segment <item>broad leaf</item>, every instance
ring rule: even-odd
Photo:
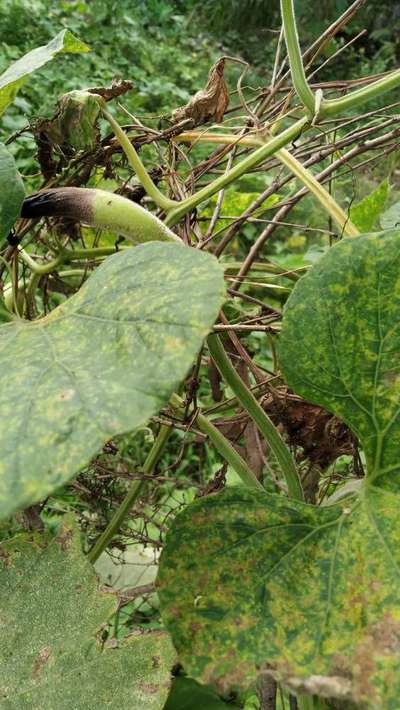
[[[0,142],[0,245],[8,235],[17,218],[19,217],[25,194],[22,179],[16,167],[14,159],[5,146]]]
[[[102,648],[99,632],[117,607],[114,595],[98,592],[98,583],[94,571],[81,552],[78,532],[73,530],[69,522],[64,522],[59,534],[52,540],[40,535],[19,535],[0,546],[0,584],[2,592],[0,599],[0,706],[8,710],[26,710],[90,708],[161,710],[167,697],[171,667],[174,662],[174,652],[166,634],[151,634],[133,637],[118,648]]]
[[[389,193],[390,187],[388,178],[386,178],[367,196],[358,203],[354,204],[350,209],[350,217],[359,230],[364,233],[372,231],[377,225],[378,219],[383,209]]]
[[[0,77],[0,115],[3,113],[8,104],[12,102],[23,83],[28,75],[45,64],[56,56],[57,54],[70,52],[75,53],[86,52],[90,51],[90,48],[73,35],[69,30],[63,30],[46,45],[34,49],[12,64],[8,68]]]
[[[96,270],[79,292],[45,318],[32,322],[18,321],[0,326],[0,422],[0,515],[4,517],[17,509],[40,499],[73,476],[107,440],[120,433],[127,432],[144,423],[164,405],[187,372],[216,317],[224,298],[223,269],[211,255],[175,244],[153,242],[112,255]]]
[[[197,500],[175,519],[160,561],[159,592],[163,618],[187,673],[204,683],[214,683],[221,691],[251,685],[260,673],[269,672],[294,691],[351,700],[373,709],[397,710],[400,691],[400,584],[400,525],[398,521],[399,496],[369,485],[354,505],[320,508],[290,501],[281,496],[236,487],[225,489],[222,493]]]
[[[270,494],[235,488],[192,504],[175,521],[161,559],[159,578],[161,608],[186,671],[204,683],[215,683],[221,688],[250,685],[260,672],[269,672],[293,690],[354,701],[369,709],[397,710],[400,691],[400,581],[399,462],[400,244],[400,232],[394,231],[343,240],[323,257],[294,288],[285,309],[279,349],[281,366],[288,384],[306,399],[324,406],[345,420],[360,437],[368,462],[368,474],[357,496],[331,507],[318,508]]]
[[[280,361],[285,378],[290,386],[307,400],[325,407],[343,419],[360,438],[367,457],[369,473],[378,476],[386,470],[400,468],[400,270],[400,231],[391,231],[342,240],[327,253],[296,285],[286,305],[279,349]]]

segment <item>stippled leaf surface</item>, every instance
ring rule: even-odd
[[[367,457],[369,474],[376,477],[400,467],[400,233],[398,230],[367,235],[343,240],[331,249],[295,287],[286,305],[279,347],[280,362],[286,381],[299,394],[309,401],[324,406],[344,420],[359,437]]]
[[[0,245],[8,235],[17,218],[20,214],[25,192],[22,179],[16,167],[14,159],[7,149],[4,144],[0,143]]]
[[[90,710],[94,708],[160,710],[164,705],[170,682],[170,670],[174,660],[174,652],[166,634],[152,634],[131,638],[117,648],[102,649],[99,639],[99,632],[116,609],[116,600],[113,595],[99,592],[95,573],[80,550],[79,534],[67,520],[56,538],[50,539],[38,534],[18,536],[0,546],[0,707],[5,710],[41,710],[45,708],[61,710]]]
[[[377,221],[383,210],[390,190],[389,178],[385,178],[372,192],[359,202],[353,205],[350,209],[350,217],[361,233],[366,233],[371,231],[377,227]]]
[[[5,108],[13,101],[17,93],[29,74],[38,69],[59,54],[69,52],[73,53],[90,51],[88,46],[77,38],[68,30],[61,30],[48,44],[34,49],[12,64],[8,68],[0,77],[0,115],[4,112]]]
[[[174,522],[161,559],[159,583],[163,617],[187,672],[202,682],[215,683],[222,689],[248,685],[263,671],[270,672],[295,691],[354,701],[362,708],[397,710],[400,696],[400,522],[399,518],[400,306],[400,231],[392,231],[343,240],[323,257],[295,287],[285,309],[279,349],[281,366],[288,384],[306,399],[324,406],[345,420],[359,436],[368,461],[368,474],[356,497],[334,506],[319,508],[262,492],[234,488],[191,504]]]
[[[222,493],[197,500],[175,519],[161,558],[158,585],[163,618],[187,673],[201,682],[215,684],[221,691],[250,685],[261,672],[271,672],[292,690],[355,701],[359,706],[376,710],[397,710],[400,693],[400,525],[398,521],[399,500],[397,495],[369,484],[365,486],[359,499],[350,504],[321,508],[288,500],[284,497],[237,487],[225,489]]]
[[[217,315],[224,298],[223,270],[213,256],[178,245],[153,242],[112,255],[93,274],[79,292],[45,318],[32,322],[18,321],[0,326],[0,451],[0,515],[4,517],[13,511],[40,499],[69,479],[113,436],[131,430],[145,422],[165,404],[188,370]]]

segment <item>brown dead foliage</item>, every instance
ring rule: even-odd
[[[356,451],[356,439],[348,427],[339,419],[322,408],[306,401],[284,388],[273,388],[261,398],[260,403],[264,410],[287,439],[289,445],[302,450],[298,457],[302,460],[307,460],[312,464],[324,469],[336,460],[340,455],[354,455]],[[214,420],[214,424],[235,446],[239,453],[247,459],[251,442],[255,432],[248,430],[252,423],[246,412],[241,410],[237,415]],[[252,449],[256,449],[260,467],[265,450],[265,444],[258,439],[257,443],[253,441]],[[237,442],[243,435],[245,439],[245,446],[239,446]]]
[[[173,124],[186,119],[191,119],[193,127],[203,124],[212,119],[219,124],[222,120],[225,112],[229,103],[229,92],[224,77],[225,60],[221,58],[214,64],[209,73],[207,83],[204,89],[197,92],[189,101],[185,106],[177,108],[172,115]]]

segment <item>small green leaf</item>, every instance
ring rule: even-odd
[[[8,104],[12,102],[20,88],[29,74],[38,69],[59,54],[69,52],[74,53],[89,52],[90,48],[73,35],[69,30],[63,30],[46,45],[34,49],[12,64],[8,68],[0,77],[0,115],[3,113]]]
[[[202,686],[192,679],[185,677],[178,677],[174,679],[164,710],[233,710],[238,709],[237,705],[228,704],[221,700],[211,688],[206,686]]]
[[[45,708],[63,710],[94,708],[160,710],[164,707],[170,679],[170,669],[174,662],[174,653],[167,635],[162,633],[131,637],[118,648],[102,648],[99,637],[100,632],[118,606],[115,595],[98,592],[98,583],[93,569],[80,550],[79,533],[65,520],[56,538],[37,534],[17,536],[0,546],[0,583],[2,591],[0,602],[0,706],[9,710],[41,710]]]
[[[400,227],[400,202],[396,202],[387,210],[381,215],[380,220],[380,224],[382,229],[386,230],[395,229]]]
[[[25,193],[22,179],[16,167],[14,159],[7,149],[4,144],[0,143],[0,246],[8,235],[17,218],[19,217]]]
[[[399,496],[369,484],[364,486],[360,499],[345,504],[322,508],[288,500],[284,497],[238,487],[227,488],[222,493],[197,500],[175,519],[161,557],[158,584],[162,615],[186,672],[200,682],[216,685],[219,691],[249,687],[261,673],[270,672],[294,692],[315,694],[360,703],[363,708],[397,710],[400,691],[400,547]]]
[[[18,321],[0,326],[0,418],[3,424],[0,430],[0,517],[40,499],[68,480],[113,436],[131,430],[144,423],[163,406],[188,371],[224,300],[223,269],[211,255],[173,243],[152,242],[110,256],[92,275],[79,292],[44,318],[33,322]]]
[[[366,233],[372,231],[377,225],[378,218],[383,210],[390,188],[389,180],[386,178],[367,196],[361,201],[350,208],[350,217],[352,221],[361,232]]]
[[[328,251],[321,259],[296,285],[286,304],[279,346],[280,363],[287,382],[299,394],[309,401],[323,406],[343,419],[359,437],[367,458],[369,476],[381,476],[388,470],[400,469],[400,273],[399,269],[400,231],[392,231],[345,239]]]

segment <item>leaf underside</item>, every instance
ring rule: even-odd
[[[145,422],[165,404],[188,370],[217,315],[224,298],[223,272],[216,259],[208,254],[178,245],[153,242],[115,254],[109,258],[94,272],[80,291],[46,317],[34,322],[14,322],[0,326],[0,360],[1,370],[0,405],[0,514],[3,518],[17,509],[39,500],[68,480],[113,436],[132,430]]]
[[[326,254],[295,287],[285,309],[279,346],[280,362],[286,380],[296,393],[340,416],[359,436],[369,465],[358,496],[334,506],[320,508],[262,492],[235,488],[195,502],[175,519],[160,561],[159,586],[162,614],[187,673],[202,682],[215,684],[221,690],[246,687],[265,671],[277,678],[293,691],[353,701],[363,708],[397,710],[400,691],[400,548],[399,497],[400,291],[400,231],[394,231],[343,240]]]
[[[21,535],[0,546],[0,584],[2,591],[0,602],[0,706],[5,710],[41,710],[45,708],[91,710],[95,707],[122,710],[136,707],[145,710],[161,710],[167,697],[170,680],[170,670],[174,662],[174,652],[167,635],[158,633],[131,638],[117,648],[102,649],[98,638],[99,632],[117,607],[115,595],[97,592],[98,583],[93,569],[80,550],[79,533],[65,520],[57,537],[51,540],[42,535]]]

